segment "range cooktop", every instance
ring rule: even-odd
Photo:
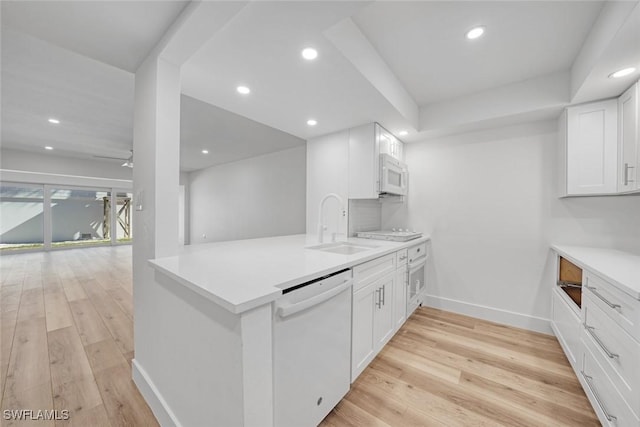
[[[408,229],[394,229],[390,230],[381,230],[361,232],[357,232],[356,237],[363,238],[380,240],[395,241],[407,241],[411,240],[416,239],[422,236],[422,232],[411,231]]]

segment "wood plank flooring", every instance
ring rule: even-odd
[[[1,317],[0,388],[2,410],[69,410],[69,420],[46,421],[40,420],[17,421],[0,419],[1,426],[158,426],[156,420],[131,379],[130,361],[133,356],[133,324],[131,246],[74,249],[45,253],[4,255],[0,257],[0,303]]]
[[[1,426],[154,426],[158,424],[131,379],[130,361],[133,356],[133,314],[131,272],[131,246],[75,249],[48,253],[17,254],[0,257],[0,383],[1,409],[69,409],[71,419],[64,421],[0,421]],[[599,424],[576,378],[555,338],[429,308],[419,308],[353,385],[351,391],[323,422],[322,426],[595,426]]]
[[[562,426],[601,426],[561,348],[554,337],[500,325],[431,308],[420,307],[354,383],[349,393],[323,421],[322,426]]]

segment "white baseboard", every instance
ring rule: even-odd
[[[181,425],[153,383],[148,376],[146,372],[134,358],[132,361],[132,374],[133,380],[155,416],[162,427],[172,426],[177,427],[181,427]]]
[[[546,334],[553,335],[549,319],[546,319],[505,310],[466,302],[430,295],[426,295],[424,305],[430,307],[436,308],[486,320]]]

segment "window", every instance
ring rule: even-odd
[[[44,212],[44,195],[43,186],[23,184],[1,183],[0,188],[0,248],[2,252],[19,249],[41,249],[44,245],[44,228],[43,224]]]
[[[48,185],[5,182],[0,184],[0,252],[4,253],[28,250],[46,250],[70,247],[104,245],[127,244],[132,242],[132,194],[123,189],[82,187],[65,187]]]
[[[87,245],[111,244],[111,239],[109,233],[110,228],[109,217],[109,208],[110,192],[105,190],[64,188],[51,188],[51,216],[52,232],[51,247],[59,247]]]

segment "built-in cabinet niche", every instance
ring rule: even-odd
[[[561,197],[568,196],[612,195],[638,192],[640,186],[636,178],[640,162],[638,125],[640,121],[638,105],[638,83],[635,83],[618,98],[605,100],[567,107],[561,116],[559,124],[559,148],[560,184],[559,193]]]

